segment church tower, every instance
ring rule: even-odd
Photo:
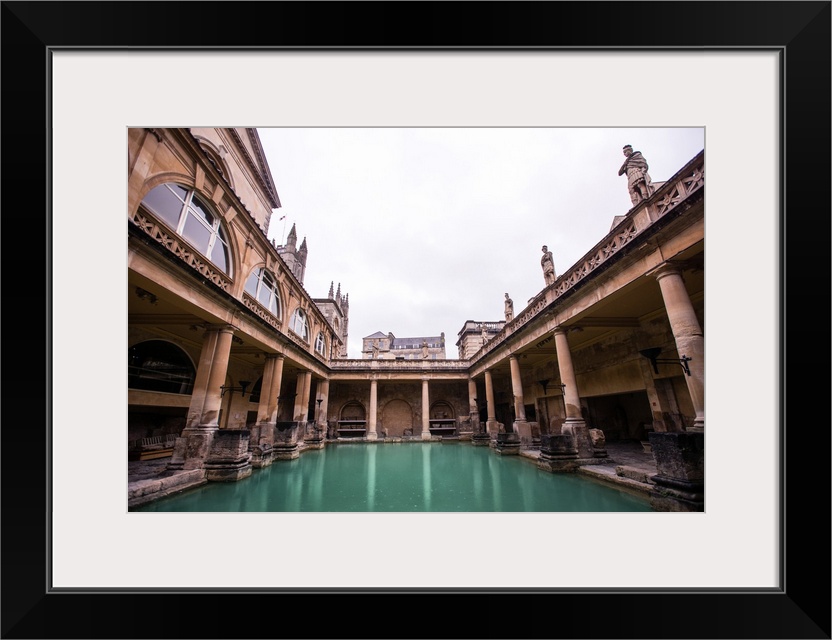
[[[278,253],[281,257],[288,268],[302,285],[304,280],[308,250],[305,236],[299,248],[297,246],[297,235],[295,223],[293,223],[285,245],[279,246],[277,248]]]

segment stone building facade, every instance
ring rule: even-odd
[[[423,356],[423,341],[431,357],[397,358],[395,335],[378,333],[365,338],[361,358],[347,359],[349,297],[331,290],[325,298],[312,298],[303,287],[307,250],[305,239],[298,248],[295,229],[281,248],[267,239],[270,216],[281,205],[256,130],[199,128],[128,129],[128,447],[131,457],[168,457],[168,470],[190,474],[196,482],[241,480],[259,468],[350,438],[375,443],[455,438],[505,454],[520,448],[539,449],[541,471],[569,471],[605,456],[598,437],[651,441],[659,471],[654,505],[657,510],[701,510],[704,498],[704,152],[697,155],[626,213],[609,212],[614,224],[607,235],[504,322],[466,321],[458,337],[459,360],[444,360],[444,336],[418,339],[399,351]],[[135,497],[144,502],[161,494]],[[371,356],[377,339],[379,358]]]
[[[441,360],[446,358],[444,332],[437,336],[431,336],[396,338],[392,332],[387,334],[377,332],[369,336],[363,338],[362,353],[362,358],[369,359],[411,360],[418,359]]]

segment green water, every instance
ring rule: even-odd
[[[651,511],[649,500],[574,474],[554,474],[538,469],[534,463],[518,456],[500,456],[487,447],[479,447],[466,443],[404,443],[400,444],[341,444],[304,452],[298,459],[274,462],[270,467],[254,470],[249,478],[232,483],[211,482],[198,488],[139,507],[132,511],[185,512],[628,512]]]

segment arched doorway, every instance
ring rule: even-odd
[[[359,401],[350,401],[343,406],[340,413],[340,417],[338,421],[338,437],[363,437],[366,433],[366,409]]]
[[[411,406],[405,401],[401,399],[394,399],[387,403],[382,410],[382,425],[387,437],[401,437],[404,435],[412,435],[413,431],[413,412]]]

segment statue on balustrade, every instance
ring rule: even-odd
[[[556,278],[552,252],[548,250],[548,248],[545,244],[542,248],[543,254],[541,261],[545,282],[547,286],[553,284]]]
[[[513,302],[510,297],[508,293],[505,293],[505,301],[504,306],[505,318],[506,322],[510,322],[514,318],[513,307]]]
[[[628,181],[628,190],[633,206],[646,199],[653,193],[652,181],[648,173],[648,163],[640,151],[634,151],[632,146],[628,144],[623,147],[623,153],[626,159],[619,170],[618,175],[620,176],[626,173]]]

